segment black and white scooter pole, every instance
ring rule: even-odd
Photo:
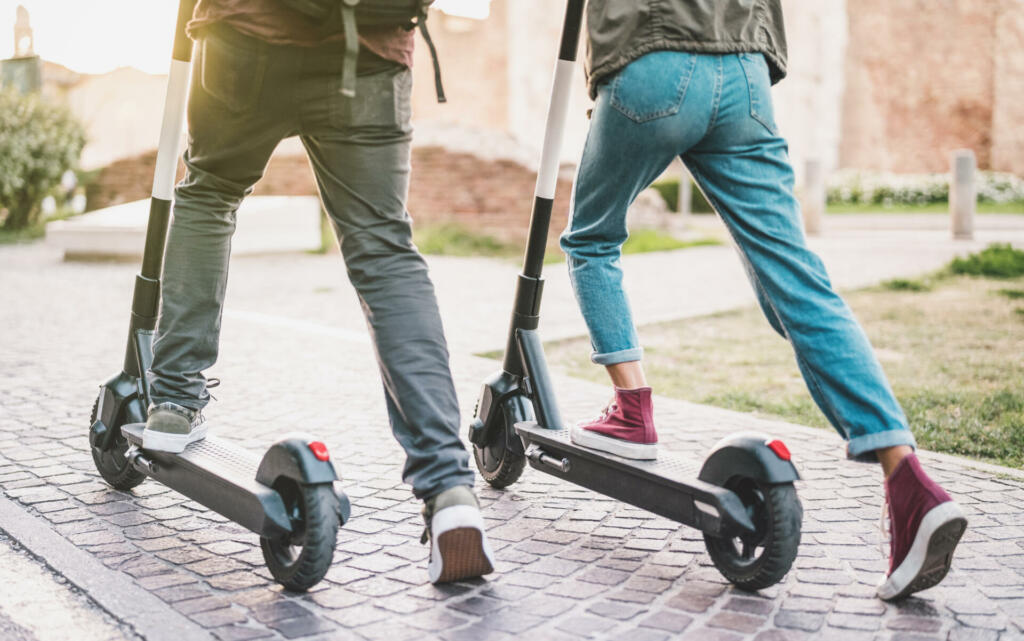
[[[541,276],[558,177],[563,137],[574,75],[577,52],[585,4],[585,0],[568,0],[561,37],[558,59],[555,66],[552,90],[548,109],[540,164],[538,173],[523,270],[517,284],[514,308],[504,362],[504,371],[519,376],[524,374],[516,336],[517,330],[537,329],[543,281]]]
[[[175,183],[180,141],[185,121],[185,111],[188,95],[192,53],[192,42],[186,34],[186,26],[193,13],[197,0],[181,0],[179,6],[154,178],[141,273],[137,275],[133,297],[129,340],[124,365],[125,372],[140,379],[145,372],[139,361],[147,364],[150,356],[141,346],[149,347],[149,341],[140,341],[140,334],[147,334],[155,330],[160,298],[160,279]]]

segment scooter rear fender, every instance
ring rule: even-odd
[[[775,484],[790,483],[800,479],[799,473],[792,462],[790,453],[781,441],[765,434],[753,432],[743,432],[726,437],[714,446],[705,461],[698,476],[700,480],[723,487],[732,478],[738,476],[750,478],[765,484]]]

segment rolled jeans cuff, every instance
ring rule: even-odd
[[[593,352],[591,358],[592,362],[601,365],[612,365],[625,362],[638,361],[642,360],[643,350],[640,346],[628,349],[606,353],[601,353]]]
[[[853,438],[848,442],[847,451],[847,459],[862,462],[878,462],[875,450],[883,448],[905,445],[916,450],[916,442],[911,431],[905,428],[899,428],[867,434]]]

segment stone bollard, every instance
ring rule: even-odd
[[[953,238],[959,240],[972,240],[974,236],[974,221],[976,209],[976,187],[975,183],[976,161],[973,151],[969,149],[962,149],[952,152],[949,201],[951,220],[951,226]]]
[[[816,236],[821,234],[826,198],[824,165],[820,159],[811,158],[806,161],[804,179],[802,209],[806,234]]]
[[[684,229],[688,228],[691,222],[692,184],[692,178],[684,163],[679,161],[680,170],[679,177],[679,183],[677,207],[680,223],[680,228]]]

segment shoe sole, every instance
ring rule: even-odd
[[[478,509],[470,506],[457,505],[443,509],[432,518],[431,530],[433,534],[431,542],[432,547],[428,573],[431,583],[444,583],[483,576],[494,571],[493,554],[484,534],[484,524]]]
[[[657,443],[646,444],[629,442],[623,440],[598,434],[576,425],[570,429],[570,440],[580,446],[609,453],[632,460],[657,460],[658,450]]]
[[[208,425],[204,422],[187,434],[178,434],[168,433],[147,429],[143,430],[143,449],[148,450],[175,453],[182,453],[189,444],[204,439],[208,430]]]
[[[943,580],[951,566],[954,551],[966,529],[967,521],[961,509],[956,503],[950,501],[937,506],[929,511],[922,520],[909,553],[906,558],[878,588],[878,597],[888,601],[900,599],[914,593],[935,586]]]

